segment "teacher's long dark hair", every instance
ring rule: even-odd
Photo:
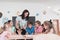
[[[28,10],[26,9],[25,9],[20,16],[23,18],[21,19],[25,19],[28,20],[29,18],[29,14],[30,14]],[[25,18],[25,13],[29,13],[28,14]]]

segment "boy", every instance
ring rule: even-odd
[[[30,35],[34,33],[34,27],[32,22],[28,22],[28,27],[26,28],[26,32]]]

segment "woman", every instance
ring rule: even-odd
[[[22,29],[25,29],[27,25],[27,22],[29,18],[29,12],[26,8],[22,13],[21,15],[16,18],[16,28],[20,28],[19,27]]]

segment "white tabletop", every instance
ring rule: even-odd
[[[55,34],[40,34],[36,35],[12,35],[8,38],[11,39],[29,39],[38,40],[36,39],[41,40],[60,40],[60,36],[59,36]]]

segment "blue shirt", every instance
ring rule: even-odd
[[[27,31],[29,35],[30,33],[30,35],[34,33],[34,26],[32,26],[32,28],[27,27],[26,29],[26,33]]]

